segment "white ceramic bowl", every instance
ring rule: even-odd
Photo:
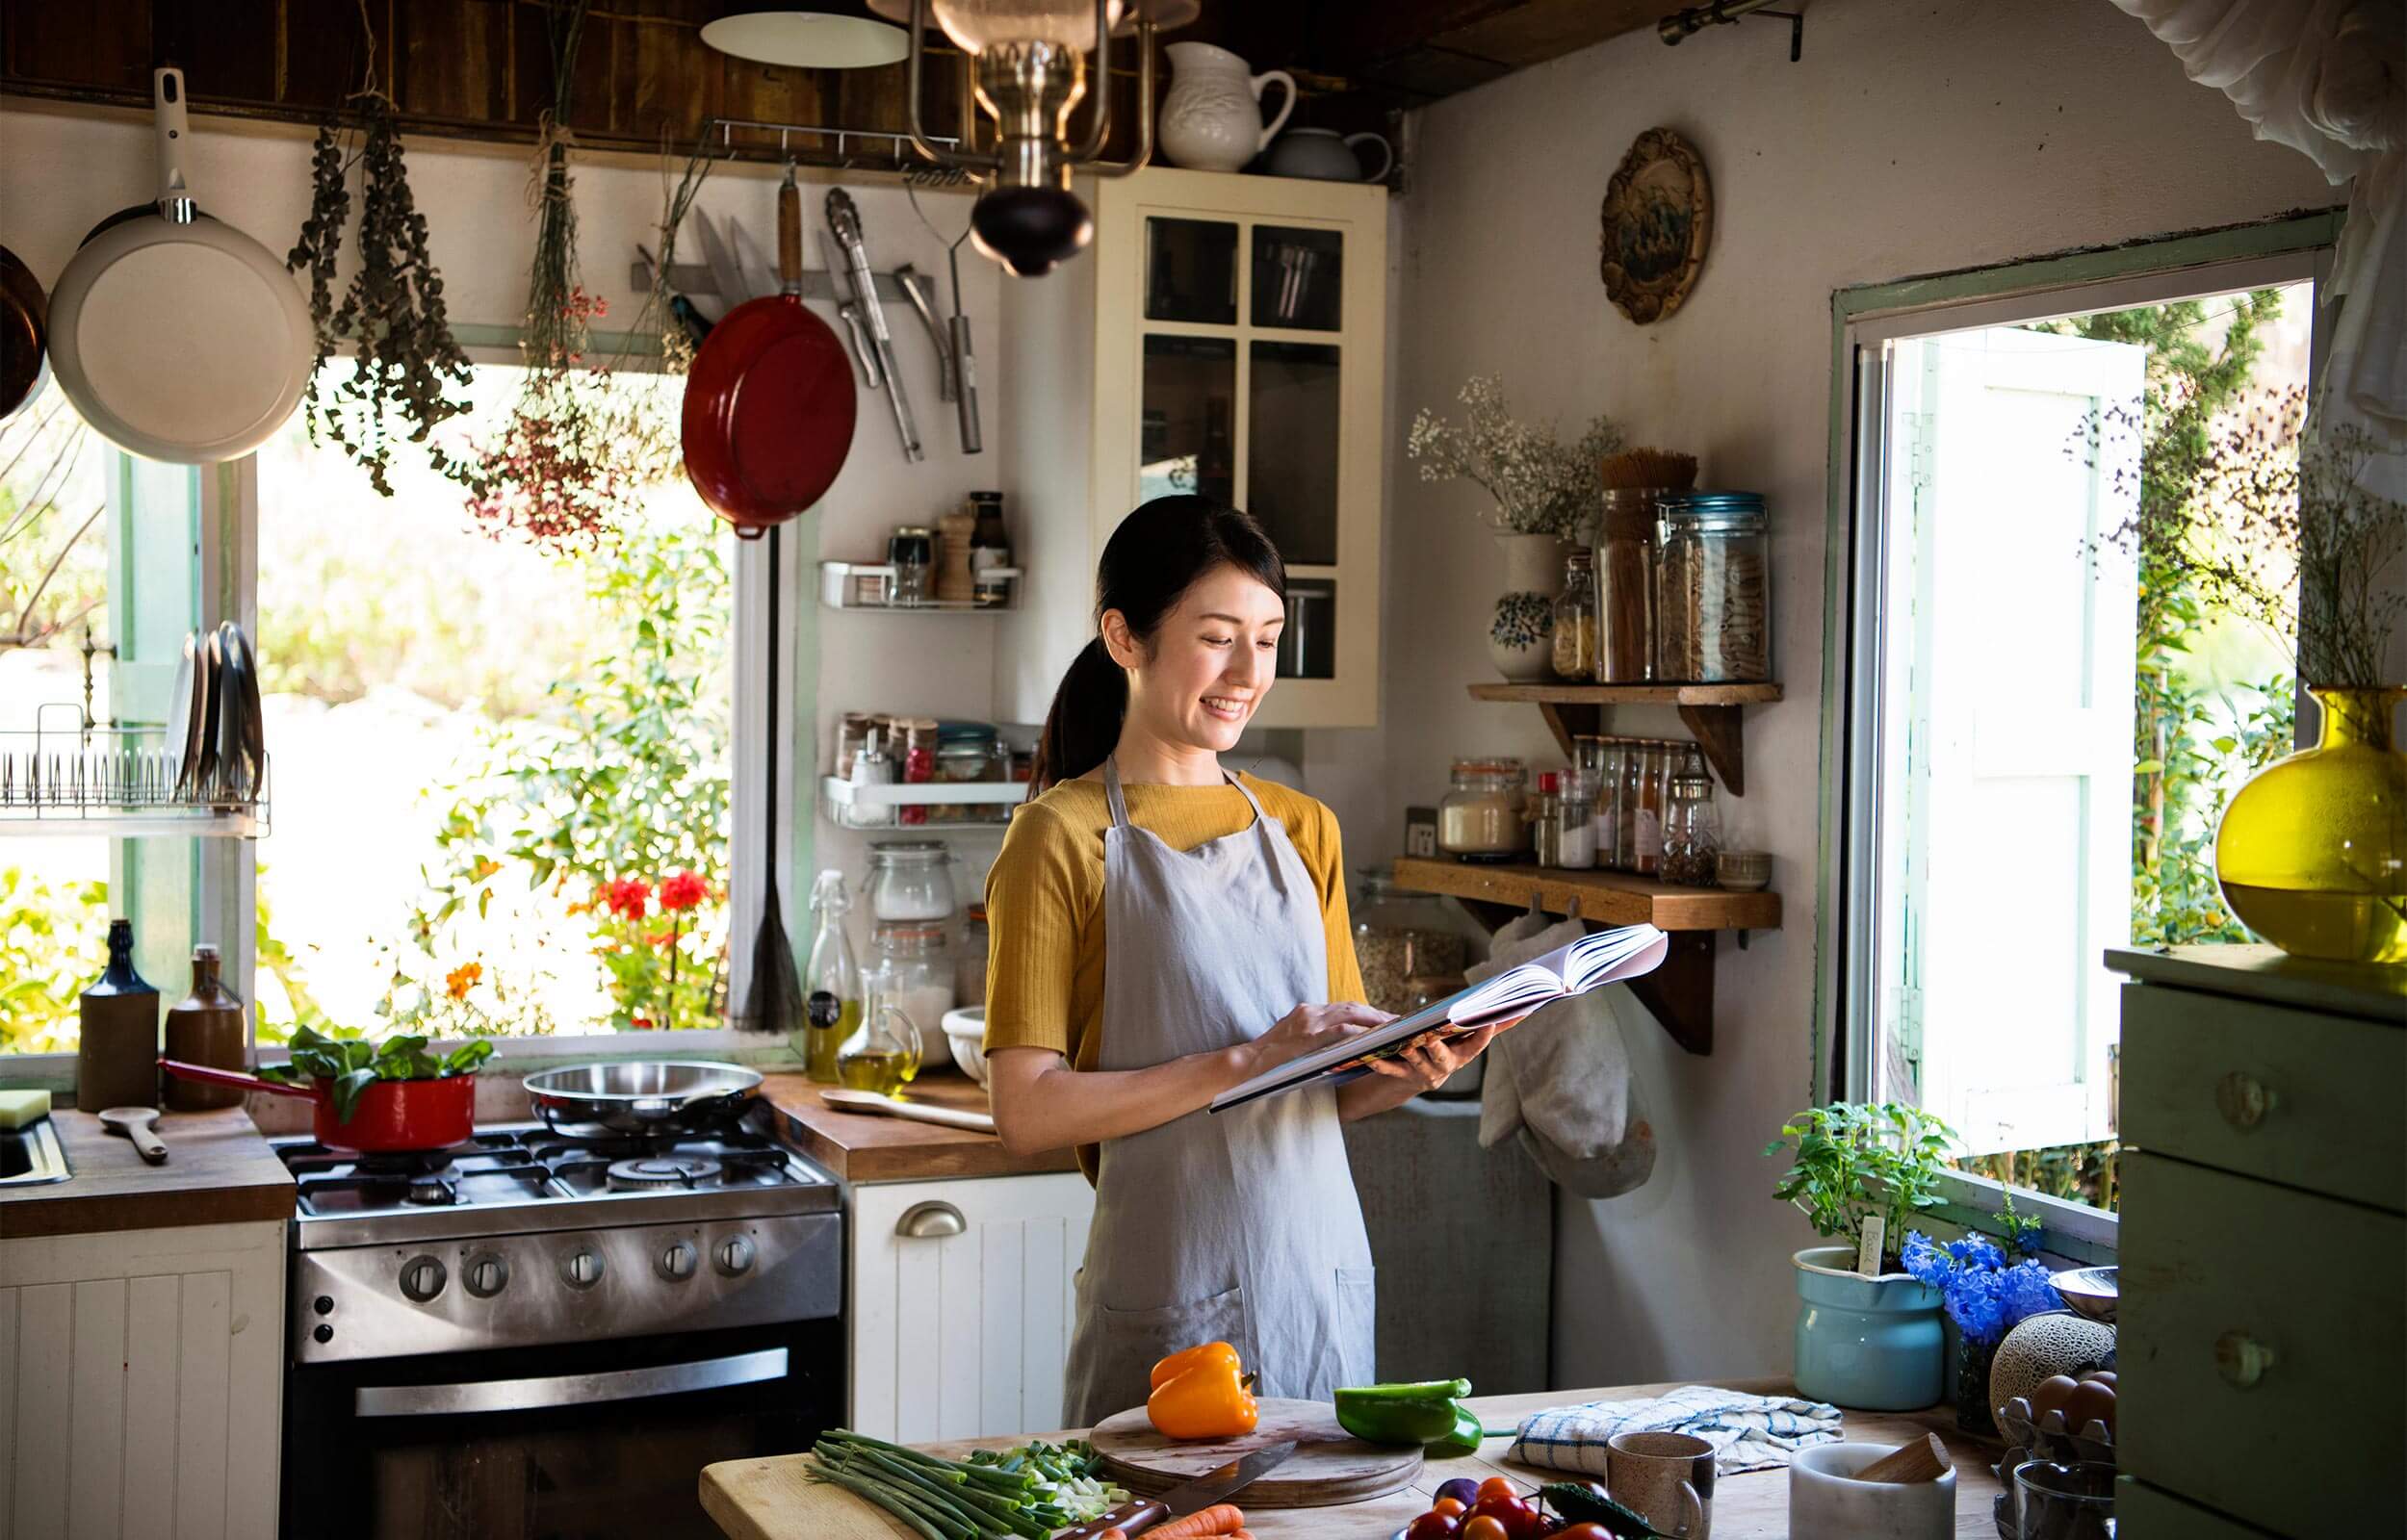
[[[1955,1528],[1955,1476],[1952,1469],[1933,1481],[1904,1484],[1853,1480],[1852,1475],[1891,1452],[1892,1446],[1847,1442],[1808,1446],[1794,1452],[1790,1466],[1789,1519],[1791,1540],[1954,1540]]]
[[[942,1018],[943,1032],[954,1063],[982,1088],[988,1084],[988,1069],[982,1047],[984,1033],[984,1007],[959,1008],[948,1012]]]

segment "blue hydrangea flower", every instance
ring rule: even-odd
[[[1998,1339],[2006,1327],[2000,1294],[2001,1273],[1990,1270],[1969,1270],[1958,1273],[1946,1287],[1946,1310],[1967,1339],[1982,1347]]]
[[[1943,1289],[1954,1268],[1948,1254],[1920,1232],[1908,1232],[1902,1252],[1902,1260],[1904,1270],[1918,1281],[1933,1289]]]
[[[1950,1243],[1947,1249],[1958,1266],[1969,1270],[1993,1270],[2005,1267],[2004,1253],[1987,1238],[1978,1234],[1969,1234],[1959,1240]]]
[[[2003,1312],[2003,1324],[2008,1327],[2031,1316],[2063,1308],[2060,1296],[2053,1287],[2047,1268],[2036,1260],[2027,1260],[2000,1273],[2000,1300]]]

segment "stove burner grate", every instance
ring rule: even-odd
[[[608,1190],[618,1192],[692,1189],[712,1183],[721,1175],[721,1163],[707,1156],[668,1153],[612,1162],[605,1171]]]

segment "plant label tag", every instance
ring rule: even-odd
[[[1884,1248],[1885,1229],[1885,1219],[1877,1215],[1866,1216],[1861,1228],[1856,1271],[1868,1277],[1880,1277],[1880,1264]]]

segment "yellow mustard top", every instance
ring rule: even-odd
[[[1100,780],[1062,782],[1016,812],[987,880],[986,906],[990,937],[985,1048],[1034,1046],[1061,1052],[1080,1071],[1100,1066],[1106,948],[1103,905],[1104,835],[1111,822],[1105,791]],[[1328,962],[1327,1000],[1366,1003],[1350,928],[1337,823],[1325,805],[1284,786],[1245,775],[1245,784],[1283,828],[1312,877],[1320,900]],[[1249,827],[1253,814],[1239,789],[1225,783],[1215,787],[1124,783],[1130,821],[1183,852]],[[1076,1153],[1091,1180],[1098,1170],[1097,1149],[1086,1145]]]

